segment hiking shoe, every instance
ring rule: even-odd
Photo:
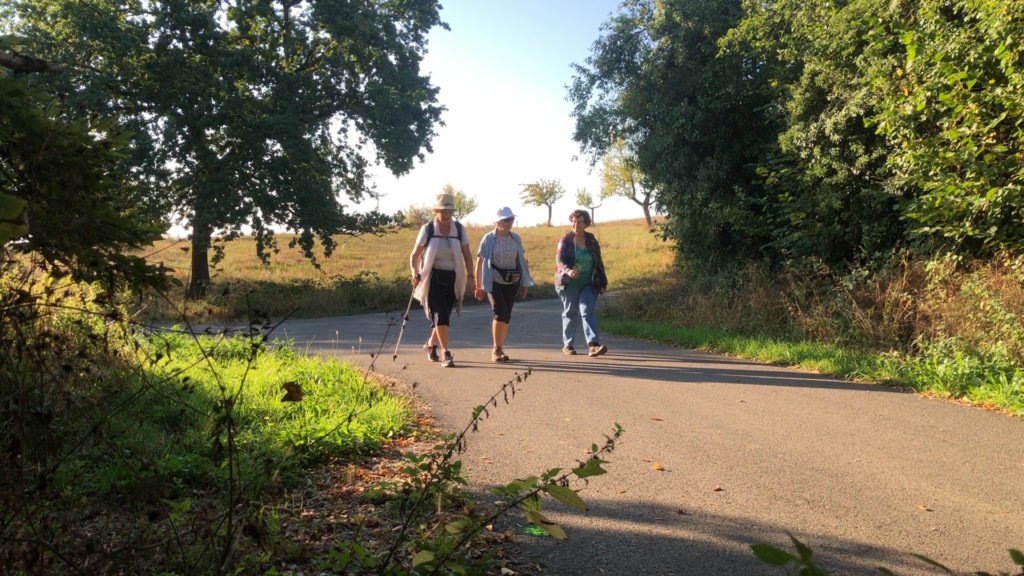
[[[434,362],[439,362],[440,358],[438,353],[438,349],[437,345],[429,345],[425,348],[427,348],[427,357],[429,361]]]
[[[607,346],[596,343],[589,344],[588,353],[589,357],[594,357],[602,355],[607,352]]]
[[[562,348],[562,353],[566,355],[576,355],[577,353],[575,349],[571,346],[566,346]]]
[[[504,354],[503,350],[499,347],[495,347],[492,351],[492,362],[498,363],[507,362],[508,360],[508,356]]]
[[[445,351],[444,355],[444,359],[441,364],[442,366],[446,368],[455,366],[453,355],[450,351]]]

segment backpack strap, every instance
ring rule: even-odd
[[[435,238],[448,238],[451,236],[444,236],[435,234],[434,221],[432,218],[427,225],[427,242]],[[463,226],[458,220],[454,221],[457,231],[457,235],[460,245],[462,244],[463,232]]]

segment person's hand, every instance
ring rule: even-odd
[[[521,286],[519,290],[519,296],[521,299],[525,299],[528,292],[528,288],[525,286]]]
[[[411,278],[411,283],[413,287],[416,287],[421,282],[421,278],[419,274],[413,274]]]
[[[567,272],[567,275],[571,278],[576,278],[578,274],[576,270],[574,268],[570,268]]]
[[[484,290],[480,287],[476,287],[474,290],[474,297],[479,301],[483,301],[484,299]]]

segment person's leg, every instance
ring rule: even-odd
[[[591,286],[586,286],[579,291],[579,308],[583,323],[583,329],[588,345],[599,344],[600,340],[598,331],[597,312],[597,295]]]
[[[574,338],[578,328],[580,316],[580,292],[576,289],[567,287],[558,292],[563,305],[562,318],[562,326],[563,346],[569,348],[573,347]]]
[[[509,360],[502,348],[508,333],[511,307],[514,296],[515,285],[496,285],[493,291],[488,294],[493,309],[492,330],[492,335],[494,346],[492,353],[492,360],[496,362],[503,362]]]
[[[449,327],[446,323],[445,325],[439,325],[435,327],[433,337],[440,345],[442,352],[449,350],[448,349],[449,331]]]
[[[448,361],[451,355],[449,351],[449,328],[451,313],[454,307],[455,300],[454,291],[454,271],[442,271],[436,269],[432,271],[430,291],[428,298],[434,318],[434,326],[431,341],[439,344],[441,351],[440,357],[444,365],[449,365]]]
[[[500,321],[495,321],[494,332],[495,330],[495,347],[499,349],[503,348],[504,341],[506,340],[510,324]]]

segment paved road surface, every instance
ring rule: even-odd
[[[332,355],[365,365],[387,331],[388,343],[376,369],[417,385],[440,425],[452,430],[466,425],[470,412],[517,372],[535,370],[510,405],[501,406],[470,440],[463,467],[476,490],[556,467],[571,467],[618,422],[627,430],[604,475],[596,478],[580,493],[591,509],[585,516],[554,502],[545,502],[545,513],[568,529],[569,541],[524,535],[516,541],[522,558],[541,562],[549,575],[714,575],[781,574],[755,560],[748,545],[761,542],[788,546],[787,530],[811,547],[833,574],[876,574],[874,566],[884,566],[900,574],[937,574],[908,553],[924,554],[956,570],[1011,571],[1007,548],[1024,549],[1024,420],[874,386],[844,382],[815,374],[633,340],[605,336],[610,353],[599,358],[561,355],[559,305],[555,299],[517,302],[506,350],[513,360],[504,366],[490,363],[489,309],[471,305],[452,324],[456,369],[428,363],[420,349],[429,332],[422,310],[414,308],[396,361],[391,360],[398,331],[394,314],[288,321],[281,329],[311,353]]]

